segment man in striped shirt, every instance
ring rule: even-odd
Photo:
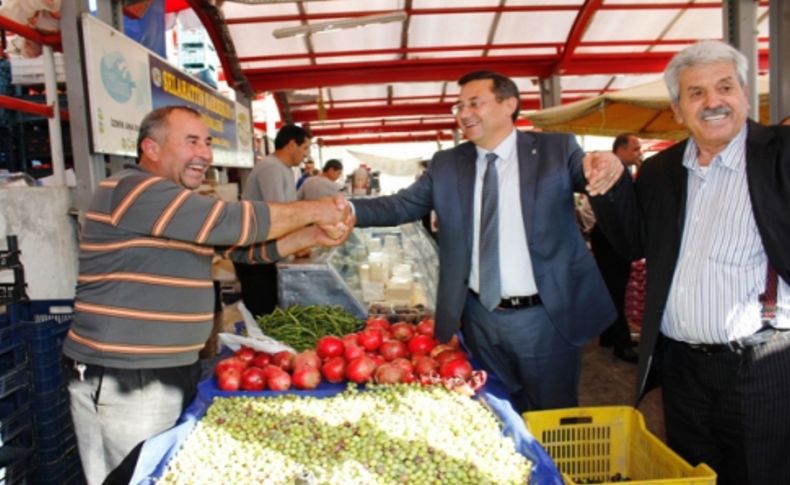
[[[194,193],[212,162],[211,136],[199,113],[187,107],[164,107],[151,112],[142,122],[138,139],[139,162],[99,183],[85,217],[80,246],[80,271],[75,301],[75,319],[64,344],[64,356],[72,370],[68,384],[72,414],[83,468],[90,484],[100,483],[138,443],[173,426],[186,405],[193,399],[199,374],[198,351],[203,348],[212,326],[214,298],[211,276],[212,255],[217,254],[249,262],[269,262],[315,244],[330,245],[341,244],[349,229],[343,222],[349,213],[343,198],[285,204],[244,201],[233,204]]]
[[[790,462],[787,458],[790,436],[790,248],[790,127],[766,127],[749,120],[746,93],[747,60],[731,46],[715,40],[691,45],[674,56],[664,75],[677,121],[684,124],[692,137],[645,161],[635,182],[624,171],[621,163],[601,157],[585,168],[589,180],[620,178],[607,194],[590,198],[598,223],[611,242],[629,259],[647,258],[647,294],[640,349],[638,399],[654,384],[661,383],[668,445],[692,464],[704,462],[716,470],[720,484],[790,484]]]

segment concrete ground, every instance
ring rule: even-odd
[[[634,406],[635,386],[637,368],[636,364],[627,363],[616,358],[612,355],[612,349],[598,346],[597,342],[591,342],[583,348],[581,381],[580,386],[580,406],[624,405],[629,406]],[[660,388],[647,394],[640,404],[638,409],[644,416],[648,430],[664,441],[665,437],[663,416],[661,401]]]

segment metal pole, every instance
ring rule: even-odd
[[[543,109],[560,105],[562,92],[560,77],[559,75],[553,75],[547,78],[542,78],[539,80],[541,107]]]
[[[769,7],[769,36],[770,66],[770,113],[771,123],[777,123],[785,117],[790,116],[790,63],[786,62],[790,54],[790,4],[786,1],[771,1]]]
[[[87,210],[92,194],[99,181],[105,178],[105,163],[103,155],[91,153],[90,141],[90,128],[85,81],[82,70],[84,59],[80,35],[80,17],[83,12],[88,12],[87,2],[83,0],[70,0],[61,3],[61,35],[65,62],[64,67],[66,78],[69,112],[72,153],[77,180],[76,195],[76,205],[82,214]]]
[[[759,120],[759,95],[757,53],[757,12],[758,2],[754,0],[726,0],[723,10],[723,30],[725,40],[742,53],[747,59],[748,66],[747,81],[747,94],[750,105],[750,118]],[[770,2],[773,3],[784,3],[782,2]]]
[[[48,118],[48,123],[50,143],[50,148],[53,171],[54,185],[60,187],[65,186],[65,171],[62,136],[60,112],[57,86],[55,62],[54,57],[53,50],[50,45],[43,45],[43,58],[46,103],[52,107],[52,116]]]

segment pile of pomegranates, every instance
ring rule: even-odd
[[[473,370],[466,353],[460,348],[457,338],[453,337],[447,344],[439,344],[434,337],[434,320],[426,318],[416,324],[405,322],[391,323],[385,318],[370,317],[362,330],[342,336],[327,335],[320,338],[315,348],[295,354],[285,351],[272,355],[245,347],[240,348],[234,355],[220,361],[215,369],[218,387],[224,391],[246,390],[251,391],[271,390],[280,391],[295,388],[305,390],[315,389],[324,380],[331,383],[349,381],[359,384],[371,382],[378,384],[412,383],[437,384],[468,394],[473,393],[485,383],[485,372]]]

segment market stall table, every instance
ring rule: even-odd
[[[216,379],[212,377],[204,380],[199,384],[197,397],[185,411],[175,427],[146,441],[141,449],[135,472],[129,483],[144,484],[154,483],[164,472],[170,459],[174,456],[205,413],[215,397],[223,398],[236,396],[259,397],[271,397],[288,393],[296,393],[303,396],[330,397],[346,389],[346,384],[331,384],[323,381],[317,389],[310,391],[297,391],[223,392],[217,386]],[[490,378],[486,385],[475,398],[483,400],[498,417],[502,424],[502,433],[514,440],[517,451],[533,462],[533,469],[530,479],[530,483],[551,485],[564,483],[562,478],[548,455],[526,429],[523,419],[515,411],[505,397],[506,393],[500,381],[494,377]]]

